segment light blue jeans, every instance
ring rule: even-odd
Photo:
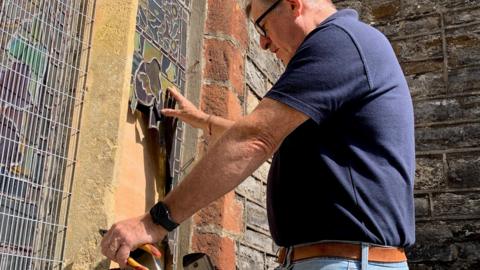
[[[360,261],[344,259],[340,258],[326,258],[324,257],[307,259],[295,262],[291,262],[287,259],[285,265],[275,268],[275,270],[409,270],[407,262],[391,263],[368,262],[368,244],[362,244],[362,258]]]

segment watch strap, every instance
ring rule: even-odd
[[[179,226],[179,224],[173,221],[170,215],[170,213],[168,207],[161,201],[156,204],[150,209],[150,214],[154,223],[163,227],[168,231],[170,232],[174,230],[175,228]]]

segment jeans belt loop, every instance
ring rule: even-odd
[[[292,264],[293,260],[293,253],[294,247],[292,246],[286,248],[286,252],[285,257],[283,262],[283,266],[288,269],[288,267]]]
[[[367,243],[362,242],[361,245],[361,270],[367,270],[368,266],[369,259],[369,244]]]

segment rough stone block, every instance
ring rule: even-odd
[[[441,30],[441,17],[437,14],[433,14],[428,16],[422,17],[415,17],[403,20],[395,21],[377,25],[378,29],[390,38],[397,37],[402,37],[411,35],[415,35],[423,33],[427,35],[433,32]]]
[[[444,221],[434,221],[427,223],[417,224],[416,229],[417,239],[416,239],[419,244],[432,242],[443,243],[448,242],[452,240],[454,236],[452,232],[450,224]]]
[[[255,177],[262,181],[266,183],[268,176],[271,164],[267,162],[264,162],[253,174]]]
[[[437,0],[438,4],[446,9],[454,9],[452,8],[458,9],[478,6],[478,1],[476,0]]]
[[[415,215],[418,217],[430,216],[430,206],[428,196],[417,196],[414,201],[415,205]]]
[[[470,65],[480,63],[480,24],[464,27],[458,29],[448,30],[446,32],[446,37],[448,52],[448,62],[449,68],[457,68]]]
[[[400,16],[401,6],[400,0],[365,0],[361,2],[363,3],[362,15],[362,19],[367,22],[376,21],[376,22],[381,21],[387,21],[387,20],[391,21],[396,19]]]
[[[480,22],[480,8],[475,8],[477,9],[457,10],[448,12],[444,15],[445,25],[445,26],[449,26],[467,24],[473,23]]]
[[[477,147],[480,143],[480,124],[476,123],[468,124],[452,126],[445,126],[427,127],[417,128],[415,132],[417,151],[442,150],[452,148],[458,148]]]
[[[279,264],[277,262],[277,257],[271,256],[267,256],[266,259],[266,269],[269,270],[273,270],[277,267],[278,267]]]
[[[414,263],[418,261],[423,262],[421,261],[436,262],[436,263],[443,262],[451,262],[457,259],[458,250],[456,246],[452,244],[449,245],[439,244],[435,240],[429,243],[418,243],[413,247],[408,249],[407,253],[407,257],[409,258],[410,263]]]
[[[459,194],[451,193],[445,193],[441,194],[437,194],[433,196],[433,214],[437,216],[447,216],[470,215],[480,215],[480,194],[476,193]]]
[[[251,89],[259,96],[264,96],[265,94],[268,90],[266,86],[266,79],[264,74],[256,67],[252,61],[252,60],[248,59],[246,62],[246,82]]]
[[[414,15],[433,13],[436,12],[439,7],[438,5],[438,1],[436,0],[417,0],[415,1],[402,1],[402,15],[410,17]]]
[[[480,220],[466,220],[454,221],[433,221],[426,223],[417,224],[417,233],[419,236],[419,241],[433,241],[436,239],[441,242],[451,242],[454,240],[460,242],[466,242],[478,240],[480,236]],[[435,234],[431,234],[428,238],[424,238],[425,232],[426,229]],[[446,230],[447,227],[449,231]]]
[[[446,178],[444,174],[444,168],[442,156],[430,156],[428,157],[417,157],[416,162],[415,185],[415,189],[420,190],[428,190],[444,188],[446,185]]]
[[[428,58],[442,57],[442,39],[440,34],[430,34],[432,35],[416,37],[407,39],[397,40],[391,42],[394,49],[400,62],[403,62],[416,60],[420,60]]]
[[[474,241],[476,242],[458,243],[457,246],[459,252],[458,256],[460,260],[461,259],[471,262],[480,262],[480,242],[478,241]]]
[[[252,177],[249,177],[239,185],[236,190],[237,192],[246,197],[262,204],[265,205],[266,201],[266,189],[262,182]]]
[[[449,112],[451,108],[456,107],[454,106],[459,104],[453,99],[443,99],[439,100],[425,100],[418,102],[414,102],[415,122],[416,124],[421,123],[441,122],[442,121],[455,120]]]
[[[271,238],[271,237],[253,230],[247,229],[247,230],[244,235],[244,241],[249,244],[249,245],[257,248],[271,254],[273,253],[273,242]]]
[[[436,266],[430,269],[476,269],[473,265],[479,261],[478,256],[478,240],[480,236],[480,220],[470,220],[466,221],[433,221],[417,223],[416,229],[417,241],[413,248],[408,249],[408,253],[410,269],[429,269],[424,265]],[[443,254],[450,259],[441,261],[439,256]],[[428,252],[429,248],[431,253]]]
[[[254,249],[247,247],[243,245],[239,245],[237,256],[238,257],[236,263],[237,269],[242,270],[260,269],[264,269],[265,262],[264,255],[264,254]]]
[[[411,75],[406,76],[407,82],[409,86],[411,95],[414,99],[420,97],[440,95],[446,93],[446,84],[441,71],[437,72]]]
[[[469,67],[457,69],[449,70],[449,92],[453,94],[457,93],[478,91],[480,88],[480,66],[472,66],[474,67]]]
[[[404,72],[405,76],[414,75],[420,75],[426,73],[430,73],[435,72],[433,73],[441,72],[443,69],[443,58],[438,58],[436,59],[432,59],[417,61],[412,61],[402,62],[400,63]]]
[[[462,97],[446,99],[432,100],[426,100],[414,102],[415,116],[415,123],[427,123],[443,121],[468,120],[473,120],[480,119],[480,96],[468,96],[466,97]]]
[[[267,213],[265,208],[258,206],[258,205],[251,202],[247,202],[246,205],[246,220],[247,224],[260,228],[266,231],[270,230],[269,229]]]
[[[447,154],[448,174],[448,186],[454,188],[469,188],[473,187],[480,188],[480,153],[475,152],[472,153]]]

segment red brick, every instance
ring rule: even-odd
[[[247,50],[248,42],[247,19],[245,13],[239,5],[237,0],[224,0],[220,1],[216,0],[208,0],[208,11],[206,23],[206,32],[214,34],[219,33],[230,36],[234,39],[238,41],[243,51]]]
[[[235,249],[235,241],[229,238],[220,236],[215,234],[203,233],[201,234],[197,233],[192,236],[192,248],[194,252],[201,252],[205,253],[210,256],[213,262],[216,267],[216,269],[227,270],[235,269],[236,256]]]
[[[205,61],[204,78],[208,80],[217,81],[224,83],[230,83],[234,89],[239,95],[243,95],[245,84],[245,79],[244,56],[232,43],[224,40],[212,39],[206,39],[204,43],[204,55]]]
[[[243,230],[243,205],[235,199],[235,192],[231,192],[212,203],[207,207],[199,211],[194,217],[194,221],[196,226],[201,226],[214,225],[218,227],[233,233],[241,233]]]
[[[201,109],[207,112],[223,117],[234,120],[237,120],[242,114],[242,108],[239,100],[236,94],[228,89],[227,87],[223,86],[209,84],[202,87],[202,96]]]

